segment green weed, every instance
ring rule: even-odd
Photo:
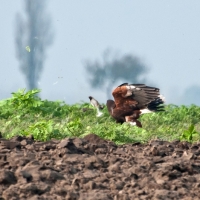
[[[125,123],[123,125],[115,123],[115,122],[109,114],[106,107],[104,107],[102,117],[96,117],[96,110],[88,103],[69,105],[61,101],[54,101],[42,100],[36,95],[41,91],[36,89],[28,91],[27,92],[23,89],[11,94],[11,98],[0,101],[0,131],[5,138],[9,138],[18,135],[24,135],[26,136],[32,134],[35,139],[45,141],[54,138],[61,139],[67,137],[83,137],[90,133],[94,133],[103,138],[111,140],[119,144],[137,142],[146,142],[152,139],[158,139],[171,141],[176,139],[185,140],[191,142],[195,142],[200,140],[200,107],[194,105],[186,106],[166,105],[166,111],[164,112],[148,114],[141,116],[140,121],[142,122],[143,128],[139,128]]]

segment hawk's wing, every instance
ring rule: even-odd
[[[121,107],[121,106],[125,107],[129,107],[141,109],[145,108],[148,104],[154,100],[160,95],[159,90],[158,88],[146,86],[145,84],[131,84],[125,83],[123,84],[122,84],[113,90],[112,94],[114,98],[116,106],[117,107]]]

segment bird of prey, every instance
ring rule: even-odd
[[[127,122],[132,125],[135,125],[139,127],[142,127],[141,121],[137,121],[141,114],[155,112],[160,111],[164,111],[164,98],[160,93],[159,89],[154,87],[147,86],[144,84],[133,84],[123,83],[113,90],[112,94],[114,98],[114,102],[113,100],[107,100],[107,107],[110,114],[116,121],[117,123],[121,123]]]
[[[103,114],[100,110],[104,109],[103,108],[103,106],[99,104],[99,102],[91,96],[89,96],[90,101],[91,105],[97,109],[97,117],[99,117]]]

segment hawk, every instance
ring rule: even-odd
[[[133,84],[123,83],[113,90],[112,94],[114,98],[114,102],[113,100],[107,100],[107,108],[111,116],[115,119],[117,123],[121,123],[127,122],[132,125],[135,125],[139,127],[142,127],[141,121],[137,121],[141,114],[162,111],[164,111],[164,98],[161,94],[160,96],[160,91],[158,88],[154,87],[147,86],[144,84]]]

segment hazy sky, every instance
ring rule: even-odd
[[[193,86],[200,88],[200,0],[146,0],[87,0],[83,1],[53,0],[48,0],[48,5],[47,9],[52,19],[52,25],[55,33],[54,42],[47,51],[47,57],[40,81],[39,86],[42,90],[41,96],[43,99],[56,100],[64,100],[69,104],[84,101],[89,101],[88,96],[93,96],[103,103],[106,103],[106,92],[91,89],[86,81],[87,77],[84,72],[83,63],[85,59],[93,60],[102,58],[102,53],[108,48],[121,53],[121,55],[127,54],[131,54],[140,58],[150,69],[147,78],[153,83],[161,89],[161,93],[166,96],[167,103],[182,104],[186,102],[181,96],[185,90]],[[8,98],[12,92],[16,91],[20,88],[26,88],[25,78],[19,69],[19,63],[16,57],[15,38],[15,17],[18,12],[22,13],[24,6],[22,0],[1,0],[0,13],[1,26],[0,35],[1,42],[0,51],[0,99]],[[200,103],[200,93],[197,97]],[[190,104],[198,101],[196,99]]]

